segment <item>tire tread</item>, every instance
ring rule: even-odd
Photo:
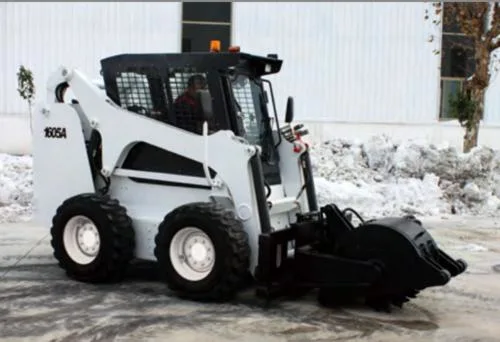
[[[92,193],[87,194],[82,194],[66,199],[58,208],[52,221],[51,234],[52,237],[51,244],[54,250],[53,255],[58,261],[59,266],[67,271],[68,276],[84,282],[99,283],[117,282],[123,279],[130,261],[134,258],[135,240],[135,232],[132,226],[132,222],[125,208],[116,200],[107,195],[103,196]],[[105,215],[108,223],[108,227],[100,227],[100,229],[108,229],[111,236],[111,243],[103,248],[112,248],[109,257],[91,266],[85,273],[72,271],[68,264],[68,258],[63,248],[61,248],[62,242],[58,243],[62,239],[63,229],[65,222],[61,221],[66,214],[66,210],[70,210],[75,206],[83,206],[91,208],[95,208]]]
[[[247,235],[241,223],[235,216],[233,210],[228,209],[216,203],[206,202],[196,202],[179,207],[167,215],[162,223],[159,227],[159,231],[155,238],[156,247],[154,253],[159,262],[161,268],[164,263],[168,262],[169,255],[168,248],[164,243],[170,224],[188,217],[193,217],[202,219],[209,224],[216,226],[220,233],[224,234],[225,243],[229,248],[229,254],[226,258],[225,267],[223,274],[220,279],[210,290],[202,292],[191,292],[187,291],[181,286],[167,279],[167,284],[170,289],[183,297],[200,301],[223,301],[232,298],[241,286],[243,281],[248,274],[250,251]]]

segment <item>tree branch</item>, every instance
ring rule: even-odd
[[[500,48],[500,37],[495,44],[491,43],[490,44],[488,48],[489,52],[491,52],[497,49],[498,48]]]
[[[491,23],[490,20],[490,14],[488,9],[487,18],[488,24],[491,24],[491,28],[490,26],[489,29],[486,33],[485,38],[487,46],[491,46],[492,41],[498,36],[500,35],[500,8],[497,3],[493,3],[495,4],[491,4],[491,12],[492,10],[491,17]]]
[[[453,13],[462,33],[466,35],[474,38],[476,42],[482,41],[482,39],[485,33],[485,16],[489,8],[489,3],[463,2],[462,3],[454,2],[448,4],[451,8]]]
[[[500,2],[499,4],[498,2],[494,4],[493,13],[493,23],[497,23],[500,22]]]
[[[487,39],[488,45],[488,49],[490,52],[500,47],[500,5],[497,1],[493,6],[492,20],[491,27],[488,33],[488,41]],[[492,43],[494,39],[497,39],[496,43]]]

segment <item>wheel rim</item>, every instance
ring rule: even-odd
[[[199,281],[206,277],[213,269],[215,261],[215,249],[212,241],[206,233],[199,229],[194,227],[187,227],[178,231],[174,236],[170,245],[170,259],[174,268],[179,275],[190,281]]]
[[[63,240],[65,249],[69,257],[75,262],[83,265],[91,263],[96,258],[100,248],[100,236],[97,227],[93,221],[86,217],[81,215],[79,215],[71,218],[66,224],[64,229]]]

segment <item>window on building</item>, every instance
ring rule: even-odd
[[[205,52],[209,50],[211,40],[221,40],[221,50],[226,50],[230,46],[231,30],[231,15],[232,11],[231,2],[182,2],[182,52]]]
[[[474,47],[472,38],[468,37],[462,33],[449,3],[443,2],[443,23],[441,53],[441,75],[440,86],[441,90],[440,109],[439,115],[440,119],[450,119],[449,104],[450,99],[456,96],[463,88],[464,80],[471,76],[474,71]]]

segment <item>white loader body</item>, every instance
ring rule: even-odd
[[[102,155],[103,165],[102,174],[111,180],[109,195],[119,200],[131,217],[136,235],[135,258],[154,260],[154,239],[159,225],[167,213],[184,204],[210,200],[212,196],[230,200],[248,235],[251,251],[251,271],[257,266],[258,236],[261,232],[251,168],[249,162],[258,147],[249,144],[229,131],[219,131],[213,134],[200,136],[124,109],[113,103],[97,86],[78,70],[71,70],[61,67],[51,77],[47,87],[49,94],[53,94],[58,84],[68,83],[79,104],[57,103],[53,95],[49,95],[48,103],[34,115],[34,165],[36,218],[41,224],[49,226],[58,207],[66,198],[83,193],[97,192],[90,170],[85,144],[92,128],[98,130],[102,137]],[[305,195],[296,198],[304,182],[300,170],[300,153],[293,152],[293,145],[284,139],[279,147],[282,184],[272,186],[271,196],[268,200],[269,213],[273,229],[282,229],[295,222],[295,213],[309,210]],[[202,163],[218,172],[215,179],[157,173],[125,169],[120,166],[127,153],[136,142],[145,142]],[[139,183],[129,178],[142,178],[193,185],[204,185],[204,189],[196,188]]]

